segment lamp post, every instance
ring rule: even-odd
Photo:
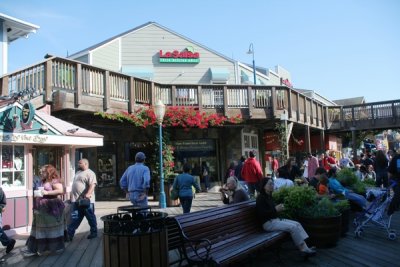
[[[256,85],[256,73],[255,62],[254,55],[255,51],[254,53],[254,48],[253,43],[250,43],[249,50],[248,49],[247,54],[252,54],[252,58],[253,62],[252,60],[253,66],[253,73],[254,85]]]
[[[160,208],[166,208],[166,196],[164,190],[164,182],[163,163],[163,159],[162,150],[163,152],[162,145],[162,124],[165,113],[165,106],[161,100],[158,100],[158,101],[154,107],[154,110],[158,125],[159,125],[159,156],[160,176],[160,191],[159,202]]]

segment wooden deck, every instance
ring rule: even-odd
[[[280,259],[274,253],[267,251],[261,255],[256,255],[247,263],[251,266],[331,266],[400,266],[400,240],[390,241],[384,231],[375,227],[372,227],[365,230],[363,237],[355,239],[353,231],[355,229],[351,226],[348,235],[340,240],[336,246],[332,248],[318,250],[317,256],[306,261],[301,258],[298,252],[291,242],[284,243]],[[103,223],[99,217],[109,214],[116,213],[117,207],[131,204],[127,201],[115,201],[111,202],[96,202],[96,215],[98,219],[99,237],[91,240],[86,239],[89,228],[86,219],[84,219],[73,241],[66,244],[66,248],[64,252],[56,255],[38,256],[23,258],[21,251],[29,234],[13,236],[17,239],[16,248],[8,255],[5,254],[5,247],[0,252],[1,266],[55,266],[59,267],[66,266],[103,266],[102,233]],[[218,193],[199,193],[196,197],[193,203],[192,212],[217,206],[222,205]],[[392,218],[392,228],[396,230],[400,236],[400,212],[396,212]],[[181,207],[174,207],[163,210],[173,216],[182,212]],[[156,208],[157,202],[151,202]]]

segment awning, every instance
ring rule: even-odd
[[[214,82],[227,82],[230,76],[230,73],[228,69],[224,68],[210,68],[211,76],[211,81]]]
[[[0,107],[0,118],[3,118],[0,122],[0,142],[6,144],[25,144],[48,145],[71,145],[77,147],[90,147],[103,146],[103,136],[50,115],[42,111],[36,110],[28,110],[26,104],[24,106],[17,102],[12,104]]]
[[[145,68],[130,66],[122,66],[121,71],[122,73],[136,77],[145,79],[152,80],[154,77],[154,70],[150,68]]]

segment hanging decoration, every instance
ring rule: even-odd
[[[237,124],[242,122],[242,118],[240,114],[230,118],[217,114],[208,114],[205,112],[200,112],[197,108],[191,107],[168,106],[163,121],[163,127],[180,127],[186,130],[193,128],[205,129],[211,127],[219,127],[228,123],[233,124]],[[107,119],[116,120],[122,122],[126,121],[131,123],[138,127],[146,128],[147,126],[151,126],[157,123],[155,114],[152,106],[148,107],[145,106],[137,108],[134,112],[130,114],[126,112],[114,113],[108,113],[100,112],[95,114]]]

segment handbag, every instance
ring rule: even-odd
[[[90,199],[86,198],[82,198],[78,200],[78,207],[81,208],[88,208],[90,205]]]
[[[179,197],[179,191],[177,189],[173,188],[170,193],[170,198],[173,200],[177,200]]]

